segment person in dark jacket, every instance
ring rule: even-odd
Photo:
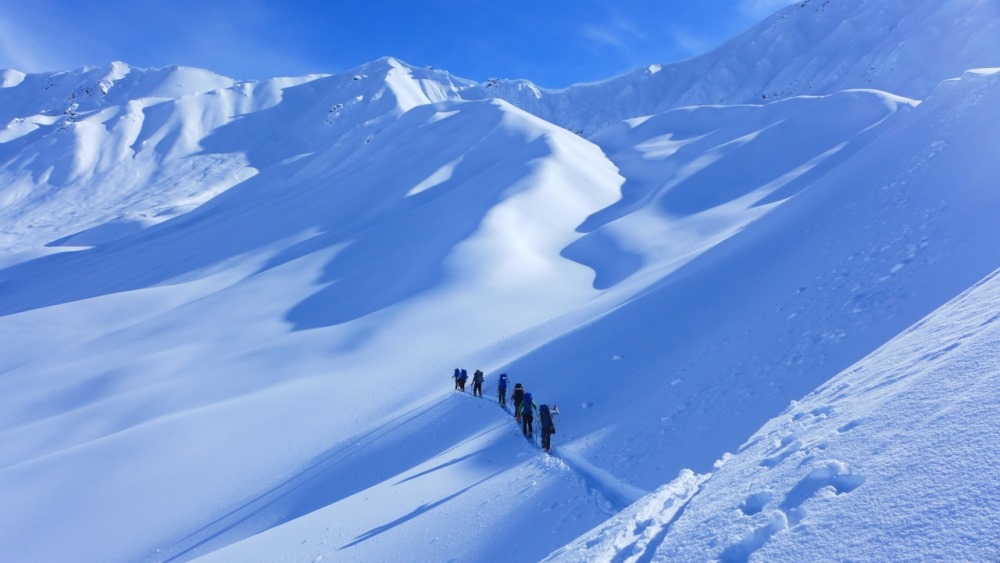
[[[455,388],[455,390],[460,390],[460,378],[461,374],[459,368],[455,368],[453,376]]]
[[[498,385],[498,400],[499,404],[502,408],[506,408],[506,392],[509,381],[509,379],[506,373],[501,373],[499,378]]]
[[[516,383],[511,394],[511,399],[514,407],[515,419],[520,423],[520,409],[524,394],[524,390],[521,383]]]
[[[550,452],[551,435],[555,433],[555,429],[552,416],[553,412],[558,412],[554,405],[551,412],[547,404],[543,404],[538,407],[539,416],[539,420],[541,428],[541,447],[546,452]]]
[[[525,391],[523,399],[520,405],[520,414],[522,425],[523,434],[529,438],[533,436],[533,425],[534,411],[538,409],[533,400],[531,393]]]
[[[480,370],[475,370],[473,377],[473,390],[474,396],[479,396],[477,397],[482,398],[482,387],[484,380],[484,373]]]

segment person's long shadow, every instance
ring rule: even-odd
[[[384,525],[372,529],[358,536],[351,542],[338,549],[343,550],[347,549],[370,539],[390,530],[411,520],[429,511],[454,499],[468,491],[506,471],[505,467],[468,486],[448,496],[433,502],[423,504],[407,514]]]
[[[308,514],[382,482],[388,476],[397,475],[436,456],[440,456],[496,430],[499,425],[493,424],[478,432],[457,438],[439,435],[437,429],[451,420],[469,420],[468,402],[460,400],[465,397],[448,395],[448,399],[436,397],[396,416],[391,420],[332,448],[312,461],[295,474],[179,539],[173,540],[170,546],[158,549],[154,558],[160,561],[174,561],[206,553]],[[393,484],[398,485],[479,455],[483,451],[476,451]],[[424,447],[418,449],[406,446],[418,440]],[[379,473],[371,470],[372,460],[378,460]]]

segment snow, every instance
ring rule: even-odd
[[[871,88],[919,100],[929,95],[941,80],[959,75],[968,68],[996,66],[996,54],[1000,49],[1000,15],[994,3],[974,0],[883,0],[876,2],[853,0],[807,0],[789,5],[717,49],[689,61],[660,65],[657,73],[646,67],[604,81],[577,85],[559,90],[542,89],[528,82],[503,80],[463,91],[465,98],[501,97],[534,114],[588,136],[619,121],[654,114],[689,105],[765,103],[811,94],[829,94],[852,88]]]
[[[197,68],[139,69],[122,63],[44,75],[4,71],[0,98],[0,502],[0,560],[43,561],[587,560],[997,559],[1000,540],[991,523],[997,511],[997,321],[1000,163],[988,152],[1000,143],[1000,82],[995,13],[982,2],[831,1],[791,5],[715,52],[678,65],[650,65],[608,81],[551,92],[523,82],[491,81],[487,86],[387,57],[341,73],[240,83]],[[499,372],[525,385],[539,403],[559,404],[552,455],[545,455],[494,402]],[[486,371],[484,400],[450,389],[455,367]]]
[[[0,73],[0,87],[4,88],[15,87],[23,81],[26,75],[19,71],[11,69],[3,69]]]
[[[850,559],[860,556],[877,560],[904,558],[994,560],[1000,553],[1000,538],[996,535],[995,516],[1000,506],[993,463],[1000,451],[992,432],[1000,422],[996,377],[1000,370],[998,315],[993,306],[1000,297],[1000,270],[862,360],[848,368],[766,424],[719,467],[687,502],[659,545],[650,546],[650,560],[716,559],[720,561]],[[613,528],[619,532],[637,524],[651,512],[659,518],[660,497],[652,495],[616,517]],[[551,559],[564,561],[603,557],[582,539]],[[599,539],[598,548],[606,550],[612,540],[600,529],[587,536]]]

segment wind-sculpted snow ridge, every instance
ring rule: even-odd
[[[471,83],[450,77],[445,72],[411,68],[389,57],[334,76],[311,76],[239,83],[206,71],[182,67],[134,69],[117,62],[104,69],[87,68],[72,72],[29,75],[0,91],[0,220],[6,226],[0,237],[0,252],[30,252],[25,259],[39,254],[44,245],[66,248],[101,244],[128,236],[187,212],[282,160],[315,153],[348,136],[369,141],[386,121],[412,108],[458,97],[455,92]]]
[[[994,560],[1000,547],[993,520],[1000,501],[995,493],[995,475],[988,470],[1000,447],[989,429],[1000,424],[996,373],[1000,373],[996,303],[1000,295],[1000,271],[987,276],[953,301],[906,329],[882,328],[882,333],[902,334],[829,380],[819,373],[817,389],[768,422],[753,437],[715,463],[712,475],[681,509],[671,505],[652,521],[665,530],[654,542],[643,531],[651,520],[643,511],[656,506],[656,498],[646,499],[553,555],[554,560],[585,560],[591,555],[618,561],[722,560],[921,559]],[[849,341],[865,328],[858,323],[872,307],[879,316],[909,317],[932,293],[953,291],[945,286],[959,270],[966,277],[1000,263],[1000,256],[981,245],[952,261],[960,240],[994,240],[999,234],[983,209],[996,209],[1000,195],[982,182],[995,167],[969,158],[977,142],[990,137],[984,124],[995,119],[1000,72],[982,69],[945,83],[912,114],[912,120],[870,146],[873,159],[880,149],[902,150],[907,142],[929,147],[922,157],[910,157],[904,174],[883,185],[882,194],[904,185],[905,191],[890,197],[892,217],[870,197],[852,201],[850,213],[889,219],[884,247],[873,223],[864,228],[864,239],[889,259],[847,258],[853,269],[834,269],[849,282],[854,298],[840,299],[836,285],[826,288],[819,308],[770,304],[764,306],[784,315],[814,355],[830,357],[834,349],[793,324],[799,319],[825,330],[837,330],[836,316],[854,321],[836,334],[836,342]],[[671,405],[679,399],[698,405],[699,414],[688,419],[700,426],[736,419],[752,396],[755,410],[771,393],[747,386],[747,395],[729,403],[730,389],[748,381],[779,383],[781,372],[802,380],[831,364],[829,359],[802,370],[797,364],[807,362],[786,345],[771,361],[767,341],[781,341],[776,322],[761,319],[752,328],[767,333],[758,341],[748,329],[749,351],[730,340],[725,354],[754,354],[759,364],[775,362],[758,374],[742,374],[701,402],[682,388],[687,382],[678,376],[658,399]],[[834,225],[843,252],[851,246],[851,230],[833,218],[812,225],[804,249],[834,249],[815,240],[817,233]],[[605,434],[613,442],[655,443],[659,436],[640,431]],[[671,416],[671,424],[698,435],[702,448],[709,433],[684,426],[683,408]],[[906,300],[892,297],[905,274],[915,269],[925,272],[904,284]],[[701,353],[702,379],[720,363]],[[639,357],[637,363],[669,370],[677,360],[657,362]],[[641,352],[615,346],[619,364]],[[878,262],[886,268],[876,268],[866,292],[863,272]],[[767,217],[769,223],[797,206],[794,201]],[[893,259],[892,240],[911,242]],[[694,458],[681,447],[668,449],[671,456]],[[948,138],[950,145],[913,136],[918,131],[933,138]],[[606,465],[624,479],[631,478],[622,466]],[[794,279],[796,268],[786,266],[782,274]],[[786,261],[806,262],[806,256],[793,254]],[[940,252],[932,252],[933,241],[943,239]],[[631,416],[632,427],[643,428],[643,423]],[[874,291],[881,303],[865,300]],[[825,275],[818,275],[814,283],[825,284]],[[728,294],[721,286],[712,295]],[[829,316],[839,307],[846,313]],[[692,354],[675,348],[669,353]],[[758,300],[767,294],[755,289]],[[799,295],[811,290],[801,285]]]
[[[766,105],[709,106],[682,108],[646,118],[627,121],[608,128],[591,137],[627,177],[620,200],[588,218],[579,228],[586,235],[564,250],[563,255],[595,269],[595,286],[604,289],[623,282],[644,284],[660,279],[767,213],[855,155],[882,131],[881,126],[917,104],[913,101],[870,90],[851,90],[828,96],[794,98]]]
[[[805,0],[783,9],[737,37],[705,55],[680,63],[651,65],[605,81],[576,85],[560,90],[542,88],[524,80],[490,80],[462,94],[467,97],[499,97],[545,119],[588,136],[621,120],[657,114],[682,106],[763,103],[804,95],[821,95],[854,88],[872,88],[915,99],[924,99],[940,81],[960,74],[967,68],[1000,66],[1000,13],[995,3],[972,0],[884,0],[878,1],[836,0]]]
[[[688,469],[707,472],[720,454],[737,448],[746,429],[760,427],[792,400],[800,398],[990,272],[1000,261],[1000,247],[967,242],[1000,239],[1000,225],[991,217],[1000,200],[989,179],[1000,173],[996,160],[971,157],[1000,139],[989,124],[998,119],[999,73],[972,73],[944,84],[922,104],[890,119],[865,149],[808,186],[797,195],[672,272],[624,304],[510,364],[511,372],[573,374],[572,386],[544,380],[538,393],[559,395],[564,416],[573,416],[591,462],[639,488],[652,489],[662,484],[662,474]],[[627,412],[628,423],[606,425]],[[599,260],[612,260],[614,252],[605,252]]]
[[[652,560],[716,559],[725,562],[756,560],[920,560],[996,561],[1000,554],[995,518],[1000,506],[993,466],[1000,453],[994,430],[1000,425],[1000,349],[1000,318],[994,305],[1000,300],[1000,272],[995,272],[964,294],[834,378],[768,423],[718,469],[673,525]]]
[[[411,448],[396,471],[431,463],[438,454],[429,441],[440,429],[433,408],[426,431],[369,459],[354,451],[369,423],[428,402],[441,403],[453,360],[469,359],[503,339],[579,307],[595,295],[590,270],[559,255],[581,235],[573,230],[590,214],[616,201],[622,179],[596,146],[501,101],[426,104],[384,119],[376,129],[354,129],[320,152],[282,160],[188,214],[135,235],[90,249],[20,263],[3,269],[0,332],[10,351],[2,360],[4,402],[0,428],[4,442],[0,487],[7,499],[2,510],[16,512],[24,526],[8,527],[1,542],[12,559],[59,559],[68,544],[80,560],[156,558],[155,550],[180,555],[238,540],[319,508],[298,495],[271,513],[272,500],[301,482],[282,483],[340,443],[347,463],[305,472],[327,503],[345,509],[345,499],[374,484],[367,481],[338,489],[345,473],[362,475],[390,451]],[[567,523],[556,539],[566,541],[609,515],[583,485],[569,485],[557,473],[546,478],[544,499],[563,505]],[[497,495],[511,483],[482,474],[478,456],[454,468],[476,478],[431,499],[417,481],[407,502],[437,506],[476,482],[474,499]],[[423,527],[427,510],[413,513],[414,525],[360,537],[351,551],[379,556],[378,543]],[[66,516],[57,542],[20,542],[55,511]],[[258,112],[217,130],[209,142],[228,143],[249,120],[281,119]],[[391,512],[382,504],[363,522],[378,530]],[[523,547],[529,559],[546,553],[548,537]],[[459,430],[458,442],[474,437],[483,429],[477,422]],[[39,499],[59,488],[59,507]],[[473,512],[475,506],[454,501],[448,509]],[[514,458],[497,459],[505,467],[530,462]],[[75,516],[74,506],[91,506],[86,518]],[[518,469],[512,477],[521,488],[528,477]],[[509,358],[530,341],[501,352]],[[456,551],[451,538],[440,549]],[[468,547],[482,559],[481,544]]]

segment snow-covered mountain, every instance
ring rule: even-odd
[[[995,2],[976,0],[803,0],[786,8],[712,52],[688,61],[670,64],[654,64],[601,82],[582,84],[551,91],[523,80],[492,80],[464,92],[466,97],[501,97],[552,122],[588,135],[617,121],[656,114],[687,105],[758,104],[802,95],[829,94],[848,88],[872,88],[920,100],[929,95],[941,80],[961,75],[966,69],[996,66],[996,54],[1000,49],[1000,10]]]
[[[692,560],[914,558],[996,559],[1000,541],[991,523],[999,500],[987,465],[1000,451],[989,429],[998,427],[995,271],[1000,267],[999,162],[990,154],[1000,135],[1000,10],[993,1],[808,1],[786,8],[721,48],[697,59],[551,92],[519,80],[477,83],[387,57],[340,74],[240,83],[197,68],[137,69],[125,64],[38,75],[3,70],[0,96],[0,420],[0,560],[217,560],[221,561],[406,560]],[[560,411],[552,457],[525,440],[494,400],[501,370]],[[451,390],[454,367],[487,372],[485,399]]]

